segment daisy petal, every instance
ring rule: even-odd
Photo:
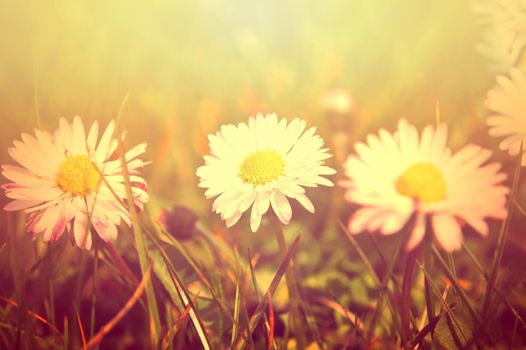
[[[439,243],[447,252],[451,252],[455,251],[460,250],[463,240],[462,233],[459,225],[453,216],[446,214],[440,214],[432,217],[433,230],[436,238]]]

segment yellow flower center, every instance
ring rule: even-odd
[[[247,156],[240,168],[240,177],[247,182],[256,185],[262,185],[270,182],[276,180],[279,176],[283,174],[285,162],[282,156],[273,150],[260,150],[255,152],[254,152]]]
[[[101,176],[98,170],[87,155],[78,155],[74,156],[67,156],[61,163],[56,180],[58,185],[63,191],[71,193],[75,195],[85,195],[97,189],[100,183]]]
[[[437,167],[432,164],[419,162],[409,167],[396,181],[396,190],[402,195],[416,199],[423,203],[427,203],[439,201],[446,197],[446,184],[442,172]]]

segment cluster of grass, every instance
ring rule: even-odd
[[[3,348],[33,349],[38,348],[83,349],[112,348],[212,349],[229,348],[285,349],[392,348],[514,348],[526,345],[524,294],[526,285],[523,273],[512,267],[521,258],[507,247],[509,234],[515,234],[524,213],[517,196],[520,185],[520,158],[514,168],[508,205],[509,215],[502,223],[493,223],[496,241],[487,242],[485,247],[477,240],[468,239],[460,253],[446,255],[437,249],[430,236],[416,249],[408,253],[404,248],[404,232],[393,237],[355,236],[350,234],[338,215],[330,215],[334,207],[311,218],[283,227],[276,221],[266,220],[257,235],[248,234],[245,222],[228,231],[220,226],[211,230],[187,207],[175,207],[160,220],[155,213],[156,200],[140,214],[131,206],[132,228],[121,230],[118,244],[104,242],[95,236],[93,250],[83,251],[71,245],[67,236],[47,245],[26,237],[23,214],[6,216],[6,241],[0,248],[2,266],[0,339]],[[124,206],[133,203],[128,175],[123,157],[125,149],[121,141],[120,150],[128,199]],[[313,193],[321,201],[335,201],[329,193]],[[480,253],[491,250],[488,256]]]

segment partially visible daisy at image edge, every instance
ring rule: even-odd
[[[125,186],[120,157],[113,157],[119,142],[113,137],[115,125],[112,120],[99,138],[99,124],[95,120],[86,136],[83,123],[79,117],[74,117],[71,124],[65,118],[60,118],[59,127],[54,134],[35,129],[35,136],[25,133],[21,135],[21,141],[16,140],[7,152],[19,165],[2,164],[2,175],[13,182],[1,185],[7,197],[13,200],[3,208],[7,211],[23,211],[27,216],[27,231],[33,234],[34,238],[41,234],[44,242],[58,240],[66,230],[76,245],[89,250],[93,243],[92,235],[95,231],[101,239],[107,242],[116,239],[119,226],[123,220],[127,225],[131,225],[130,214],[122,202],[126,197]],[[145,181],[137,172],[145,163],[136,157],[145,152],[146,144],[142,143],[129,150],[125,155],[135,206],[141,210],[148,198]]]
[[[503,139],[499,144],[500,149],[506,151],[512,156],[517,156],[523,143],[523,152],[521,162],[522,166],[526,166],[526,153],[524,150],[526,146],[526,72],[517,68],[511,68],[508,76],[500,75],[497,78],[497,86],[490,90],[487,95],[485,105],[492,113],[487,119],[487,123],[489,127],[489,135],[495,137],[502,137]]]
[[[321,137],[315,134],[317,128],[313,127],[305,131],[306,121],[295,119],[288,123],[286,119],[278,119],[277,114],[259,115],[255,117],[250,117],[248,123],[223,125],[215,135],[209,135],[209,145],[211,154],[204,156],[205,164],[197,169],[196,174],[200,178],[199,187],[206,189],[205,196],[209,198],[217,197],[213,203],[213,210],[221,216],[228,228],[238,222],[244,212],[251,208],[250,219],[250,227],[253,232],[258,230],[262,217],[271,207],[282,224],[288,224],[292,216],[292,210],[288,198],[293,198],[312,214],[316,209],[305,193],[305,187],[333,186],[333,182],[322,176],[335,174],[335,170],[324,165],[326,159],[332,157],[327,148],[323,148],[324,143]]]
[[[344,165],[345,173],[348,178],[341,183],[346,190],[345,199],[349,202],[358,204],[359,208],[352,215],[349,221],[349,230],[353,235],[364,231],[377,232],[386,235],[397,233],[414,217],[412,229],[406,244],[406,249],[411,250],[418,246],[426,233],[426,220],[430,221],[433,236],[444,249],[449,252],[459,250],[463,241],[462,227],[465,222],[483,236],[488,235],[489,229],[486,218],[503,219],[506,215],[506,195],[510,190],[501,183],[506,179],[506,175],[500,172],[500,163],[486,163],[492,154],[489,150],[470,144],[453,154],[447,146],[447,128],[444,123],[435,128],[428,125],[419,136],[415,127],[402,118],[398,125],[398,130],[393,134],[381,128],[378,135],[369,134],[366,143],[356,143],[355,148],[356,154],[350,155]]]
[[[484,40],[479,46],[479,51],[491,60],[492,71],[501,72],[515,66],[524,66],[525,62],[524,50],[526,45],[526,2],[523,0],[474,0],[472,3],[473,10],[479,15],[479,21],[483,26],[483,34]]]

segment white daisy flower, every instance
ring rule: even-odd
[[[333,169],[323,165],[325,160],[331,157],[327,148],[323,148],[323,140],[315,133],[316,129],[313,127],[304,132],[306,124],[303,120],[295,119],[288,124],[286,119],[279,120],[276,114],[263,115],[259,114],[255,117],[250,117],[248,124],[242,123],[236,125],[225,125],[214,135],[209,135],[209,146],[212,154],[204,157],[205,165],[198,168],[196,173],[200,178],[199,187],[206,188],[205,194],[207,198],[217,197],[213,204],[214,211],[219,214],[229,227],[235,224],[244,212],[252,206],[250,220],[251,229],[254,233],[259,228],[262,217],[271,206],[282,224],[288,224],[292,215],[291,207],[287,197],[295,199],[311,213],[315,210],[312,203],[305,194],[304,187],[333,186],[332,182],[321,176],[335,174]]]
[[[432,126],[427,126],[419,137],[417,130],[405,120],[400,120],[397,133],[392,134],[382,129],[378,135],[368,135],[366,144],[360,142],[355,145],[356,155],[350,155],[344,166],[345,172],[349,179],[341,183],[346,188],[345,199],[361,206],[351,217],[349,223],[349,232],[356,233],[364,231],[378,231],[386,235],[398,232],[414,214],[414,227],[407,243],[407,250],[415,248],[423,239],[426,229],[426,222],[429,217],[434,237],[447,252],[460,249],[463,238],[461,230],[462,223],[466,222],[483,236],[488,235],[488,226],[484,218],[503,219],[506,214],[505,202],[508,188],[500,184],[507,176],[500,172],[500,163],[483,164],[491,157],[491,151],[469,144],[453,155],[447,145],[447,129],[444,123],[435,130]]]
[[[496,137],[505,137],[498,146],[502,150],[507,150],[509,154],[513,156],[518,155],[522,141],[524,150],[526,146],[526,73],[516,68],[511,68],[509,77],[503,76],[498,76],[497,81],[498,85],[488,92],[487,98],[485,104],[493,113],[486,121],[490,128],[489,135]],[[526,165],[526,153],[522,154],[522,166]]]
[[[499,71],[506,70],[513,66],[524,64],[521,60],[523,56],[526,45],[526,1],[522,0],[475,0],[473,8],[480,15],[481,21],[485,24],[486,30],[484,34],[485,40],[479,50],[493,61],[495,70]]]
[[[112,157],[118,145],[117,140],[113,138],[114,122],[110,123],[99,140],[99,125],[95,121],[86,136],[83,124],[79,117],[75,117],[70,125],[64,118],[60,119],[59,128],[54,135],[47,132],[35,129],[35,137],[26,133],[21,135],[22,141],[14,141],[14,145],[8,149],[10,156],[20,165],[2,165],[2,174],[13,182],[2,185],[7,197],[13,199],[3,210],[12,211],[22,210],[28,215],[27,230],[35,236],[42,234],[45,242],[59,239],[66,229],[79,247],[89,249],[92,244],[92,228],[105,242],[116,239],[118,227],[123,220],[127,225],[131,224],[129,212],[122,202],[126,197],[120,157]],[[146,144],[142,143],[127,151],[126,158],[135,204],[140,209],[148,199],[145,181],[137,172],[145,163],[136,157],[145,152]]]

